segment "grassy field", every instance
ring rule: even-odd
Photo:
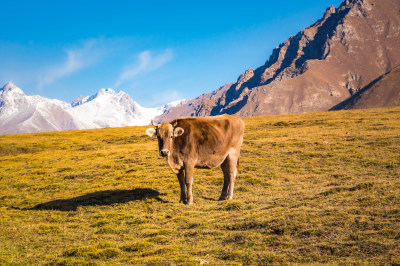
[[[255,117],[245,119],[246,128],[234,201],[217,202],[223,181],[221,169],[196,170],[194,178],[194,206],[179,204],[179,185],[176,177],[169,169],[164,159],[158,156],[156,140],[149,139],[144,132],[147,127],[133,127],[0,136],[0,264],[102,265],[119,264],[286,264],[291,263],[400,264],[400,108],[379,109]]]

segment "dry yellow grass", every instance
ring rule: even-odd
[[[237,180],[234,201],[216,202],[222,187],[222,174],[220,170],[196,170],[194,178],[194,206],[179,205],[179,186],[176,177],[157,154],[157,143],[143,134],[146,127],[136,127],[0,136],[0,264],[49,264],[62,265],[85,264],[190,264],[207,263],[252,264],[313,263],[400,264],[400,108],[315,113],[247,118],[239,174]]]

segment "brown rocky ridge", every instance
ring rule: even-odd
[[[315,23],[291,37],[274,49],[270,57],[263,66],[245,71],[236,82],[226,84],[214,92],[202,95],[195,99],[187,101],[176,107],[171,109],[165,114],[157,118],[158,121],[168,121],[180,116],[202,116],[224,114],[236,114],[243,116],[282,114],[329,110],[350,97],[375,80],[400,64],[400,0],[344,0],[338,8],[331,6],[325,12],[322,18]],[[373,95],[370,95],[371,101],[373,107]]]

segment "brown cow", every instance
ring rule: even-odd
[[[240,150],[243,139],[244,131],[244,123],[238,116],[232,115],[220,115],[222,116],[195,118],[181,118],[174,120],[170,123],[163,123],[157,126],[153,124],[155,128],[148,128],[145,133],[151,137],[158,136],[159,152],[161,156],[166,157],[168,165],[174,173],[176,173],[180,184],[181,194],[180,202],[191,205],[193,203],[192,188],[194,168],[201,168],[209,169],[221,166],[224,177],[224,182],[222,192],[219,200],[232,199],[235,180],[237,173],[237,166],[239,162]],[[185,184],[187,189],[186,195]]]

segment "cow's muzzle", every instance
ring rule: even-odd
[[[170,151],[167,149],[164,149],[160,150],[160,155],[163,157],[169,156],[170,155]]]

